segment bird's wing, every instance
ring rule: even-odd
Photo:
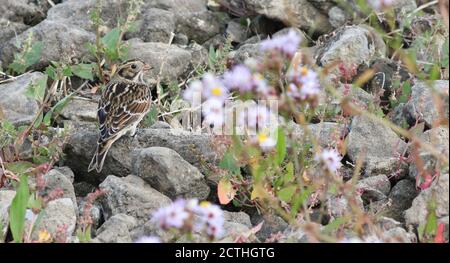
[[[112,83],[108,85],[99,103],[98,113],[99,129],[100,131],[99,142],[106,141],[115,136],[122,130],[131,126],[142,119],[142,116],[147,113],[150,106],[151,96],[146,86],[139,84],[117,82],[119,83]]]

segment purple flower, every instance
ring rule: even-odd
[[[214,125],[214,127],[219,127],[223,125],[225,116],[224,113],[224,106],[223,102],[219,99],[215,98],[211,98],[209,99],[203,103],[202,110],[203,115],[207,124]]]
[[[316,161],[319,161],[323,164],[325,169],[333,173],[334,173],[340,168],[342,164],[341,163],[342,158],[338,152],[334,149],[325,149],[318,155],[316,155]]]
[[[236,89],[243,93],[247,92],[251,90],[253,86],[252,79],[252,74],[251,72],[246,66],[242,65],[237,65],[231,70],[224,73],[223,78],[224,84],[230,89]]]
[[[158,237],[152,236],[144,236],[135,241],[135,243],[161,243],[161,241]]]
[[[390,7],[397,1],[395,0],[369,0],[368,2],[372,7],[374,9],[377,11],[382,11],[380,10],[385,9]]]
[[[297,51],[301,40],[300,36],[293,30],[290,30],[287,34],[275,37],[274,38],[265,40],[261,42],[261,46],[260,46],[262,51],[270,51],[268,52],[274,51],[278,52],[292,58]]]
[[[189,219],[189,214],[185,210],[185,200],[179,199],[170,205],[166,207],[158,209],[154,214],[151,220],[159,225],[162,229],[174,228],[181,229],[185,224],[185,220]]]
[[[203,77],[202,81],[203,85],[204,91],[203,95],[205,99],[215,98],[221,100],[222,102],[226,100],[228,98],[229,92],[222,81],[214,75],[210,73],[206,73]]]

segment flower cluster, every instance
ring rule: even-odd
[[[315,160],[318,161],[324,166],[325,170],[326,170],[332,173],[336,173],[339,168],[340,168],[342,164],[341,163],[342,158],[338,152],[334,149],[323,149],[320,154],[316,155],[316,156]]]
[[[274,132],[277,127],[274,119],[276,117],[266,106],[260,105],[255,104],[247,109],[240,112],[238,118],[238,122],[241,127],[245,127],[250,136],[250,140],[254,143],[260,146],[261,150],[267,151],[271,149],[276,145],[276,141],[273,137]]]
[[[193,101],[203,102],[202,112],[205,117],[206,123],[210,125],[219,126],[223,125],[224,121],[224,102],[228,99],[229,93],[229,89],[226,87],[221,79],[210,73],[208,73],[203,76],[202,81],[198,80],[192,81],[189,86],[184,92],[183,97],[186,101],[195,102]]]
[[[266,79],[259,73],[252,73],[250,69],[246,65],[240,64],[234,67],[230,70],[224,73],[223,80],[226,86],[231,90],[236,90],[243,94],[250,92],[254,92],[260,95],[265,96],[269,94],[271,89]]]
[[[302,102],[306,101],[314,105],[317,103],[320,90],[320,84],[319,80],[318,75],[315,71],[303,65],[300,69],[291,69],[287,74],[287,78],[290,83],[287,88],[287,95],[292,98],[298,101]]]
[[[278,52],[290,58],[294,56],[298,49],[299,45],[301,42],[301,38],[294,30],[290,30],[287,34],[270,39],[265,40],[261,42],[261,50],[265,52]]]
[[[377,11],[380,11],[387,8],[391,7],[396,1],[397,0],[369,0],[368,2],[373,9]]]
[[[206,202],[199,203],[197,199],[183,200],[185,199],[178,199],[170,205],[166,207],[161,208],[154,213],[151,221],[157,224],[161,228],[165,230],[170,229],[178,229],[178,230],[190,233],[195,232],[205,232],[210,239],[220,238],[223,234],[223,227],[224,221],[223,212],[219,206]]]

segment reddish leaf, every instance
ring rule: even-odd
[[[236,193],[236,192],[231,183],[228,179],[224,179],[222,178],[219,182],[217,190],[218,192],[218,196],[220,204],[225,205],[232,201]]]
[[[445,227],[444,223],[440,223],[438,226],[437,233],[434,240],[437,243],[445,243],[444,233]]]

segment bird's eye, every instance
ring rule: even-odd
[[[138,68],[137,67],[137,65],[135,64],[131,64],[131,68],[134,69]]]

